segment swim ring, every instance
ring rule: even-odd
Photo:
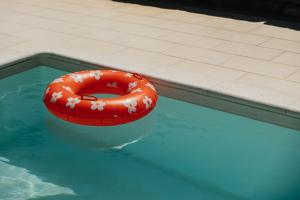
[[[77,124],[95,126],[113,126],[131,122],[139,119],[150,113],[155,107],[158,97],[154,86],[145,78],[138,74],[112,70],[87,70],[71,73],[60,77],[51,82],[46,89],[43,100],[45,105],[50,112],[59,118]],[[92,94],[104,94],[115,94],[120,96],[112,98],[98,98]]]

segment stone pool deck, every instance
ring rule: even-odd
[[[233,18],[220,17],[201,13],[192,13],[183,11],[116,2],[107,0],[0,0],[0,65],[24,57],[42,52],[47,52],[88,61],[92,63],[108,65],[120,69],[138,72],[158,78],[173,81],[187,85],[227,94],[233,96],[294,111],[300,112],[300,30],[271,25],[269,19],[240,20],[239,17]],[[286,22],[277,22],[281,24],[289,24]]]

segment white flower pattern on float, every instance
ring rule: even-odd
[[[69,102],[66,103],[66,107],[71,107],[69,108],[74,109],[76,104],[80,103],[80,99],[76,97],[75,98],[71,97],[70,97],[66,100]]]
[[[48,94],[51,88],[49,86],[46,90],[45,94]]]
[[[137,86],[137,82],[132,82],[128,84],[128,90],[126,91],[130,92],[133,88]]]
[[[51,103],[55,103],[58,99],[62,97],[62,92],[61,91],[59,92],[55,92],[53,93],[50,101]]]
[[[140,88],[138,88],[131,91],[131,93],[143,92],[142,91],[142,89]]]
[[[74,94],[74,93],[70,87],[68,86],[63,86],[61,87],[68,91]]]
[[[53,81],[51,82],[53,83],[57,83],[64,82],[63,78],[58,78]]]
[[[127,73],[123,76],[131,78],[133,75],[132,73]]]
[[[117,82],[113,82],[111,83],[107,83],[107,87],[111,87],[116,88],[118,87],[118,83]]]
[[[123,103],[125,107],[129,108],[128,109],[128,113],[132,114],[130,113],[136,112],[137,108],[136,110],[137,102],[135,99],[126,99]]]
[[[146,106],[146,110],[150,108],[152,103],[152,99],[147,96],[144,96],[143,101],[143,102]]]
[[[150,83],[146,83],[148,84],[144,84],[149,87],[153,90],[156,91],[155,87]]]
[[[71,74],[70,76],[76,83],[80,83],[83,82],[83,78],[82,75],[78,74]]]
[[[91,101],[91,110],[96,110],[100,111],[104,110],[104,105],[105,107],[106,103],[100,100],[101,101]]]
[[[91,71],[89,75],[91,76],[89,77],[95,77],[96,80],[100,80],[100,79],[103,74],[100,70],[94,70],[96,71]]]

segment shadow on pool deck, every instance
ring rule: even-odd
[[[300,17],[282,15],[280,5],[273,4],[269,9],[268,5],[260,6],[255,0],[252,4],[244,4],[243,0],[242,3],[238,5],[234,5],[232,2],[227,4],[221,3],[222,4],[213,3],[209,3],[205,0],[200,1],[192,0],[177,0],[173,1],[165,0],[112,0],[118,2],[122,2],[150,6],[161,8],[173,9],[196,13],[210,15],[220,17],[229,18],[246,21],[255,22],[264,22],[269,25],[288,28],[296,30],[300,30]],[[299,14],[300,12],[300,4],[299,6]]]

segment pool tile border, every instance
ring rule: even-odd
[[[284,108],[268,105],[253,101],[209,90],[160,79],[149,76],[145,76],[155,85],[158,90],[159,94],[165,96],[180,100],[204,106],[223,111],[236,114],[258,120],[294,129],[300,130],[300,112],[295,111]],[[0,65],[0,79],[4,77],[30,69],[42,65],[50,66],[51,67],[68,71],[76,71],[86,69],[95,69],[116,68],[116,67],[92,63],[88,61],[85,61],[56,54],[44,52],[44,53],[33,54],[23,58],[10,62],[6,64]]]

